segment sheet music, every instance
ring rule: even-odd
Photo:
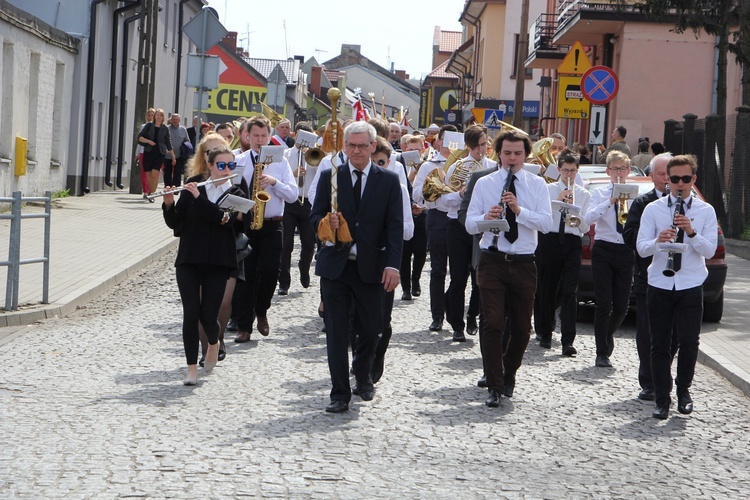
[[[509,229],[509,225],[506,219],[495,219],[493,220],[481,220],[477,222],[477,227],[481,232],[489,231],[493,229],[498,230],[501,232],[508,231]]]
[[[246,198],[230,194],[227,194],[219,201],[218,206],[227,210],[241,212],[246,214],[255,206],[255,202]]]

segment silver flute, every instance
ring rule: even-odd
[[[173,194],[185,190],[185,185],[177,187],[167,190],[160,191],[147,195],[147,199],[152,199],[169,194]],[[211,184],[225,180],[232,179],[238,176],[240,174],[232,174],[232,175],[225,177],[214,179],[210,179],[201,182],[197,184],[197,187],[203,186]]]

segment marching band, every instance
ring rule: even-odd
[[[482,125],[469,125],[460,136],[455,127],[431,125],[424,135],[417,131],[402,138],[398,122],[342,122],[333,114],[319,139],[308,123],[272,122],[265,115],[220,125],[221,135],[209,133],[213,149],[195,148],[206,166],[200,175],[189,178],[183,188],[153,193],[150,198],[164,196],[164,219],[181,239],[176,268],[185,310],[183,333],[188,369],[185,385],[197,384],[198,329],[206,337],[201,364],[208,372],[227,355],[222,336],[230,308],[239,328],[234,342],[249,342],[254,325],[262,336],[270,335],[268,312],[278,283],[278,295],[286,296],[292,284],[290,271],[295,235],[300,235],[299,278],[303,290],[311,286],[310,270],[315,256],[328,349],[332,388],[327,412],[346,412],[352,393],[369,402],[383,373],[385,351],[392,333],[390,318],[395,289],[400,283],[405,301],[420,296],[420,278],[427,251],[430,257],[430,331],[439,332],[446,321],[453,331],[453,342],[466,342],[465,334],[479,334],[484,375],[478,384],[489,391],[485,404],[494,408],[513,395],[533,328],[540,346],[550,349],[559,311],[562,356],[574,357],[582,240],[597,223],[592,262],[594,276],[596,367],[610,368],[615,334],[628,309],[635,262],[641,282],[637,328],[650,330],[645,347],[639,346],[643,399],[656,400],[655,418],[667,418],[671,401],[670,361],[679,347],[677,398],[680,413],[692,413],[693,403],[689,393],[697,352],[705,261],[716,250],[716,216],[711,207],[692,195],[697,165],[691,156],[668,157],[669,196],[663,193],[665,181],[654,182],[663,198],[634,203],[616,187],[630,174],[630,158],[616,150],[606,157],[609,184],[592,192],[580,186],[579,155],[563,148],[559,134],[534,145],[524,131],[507,126],[494,139]],[[225,202],[225,192],[244,199],[252,208],[245,214]],[[470,277],[472,285],[468,304],[464,293]],[[356,379],[354,387],[349,384],[350,367]],[[278,157],[271,153],[274,147],[284,151]],[[223,285],[230,277],[233,293]]]

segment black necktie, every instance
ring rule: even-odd
[[[355,182],[353,187],[355,200],[355,206],[358,212],[360,206],[362,186],[362,178],[363,172],[355,169],[354,172],[357,176],[357,180]]]
[[[508,208],[508,212],[506,216],[506,219],[509,225],[509,230],[505,232],[505,237],[510,243],[514,243],[518,238],[518,225],[516,219],[516,215],[513,211]],[[509,188],[509,192],[516,194],[515,183],[516,177],[517,176],[513,175]]]
[[[559,243],[562,244],[564,243],[565,228],[566,222],[566,218],[567,214],[564,210],[561,214],[558,232],[559,238]]]
[[[681,262],[682,254],[678,252],[675,252],[674,257],[674,271],[677,272],[681,269]],[[684,231],[679,228],[676,240],[677,243],[683,243],[684,239]],[[683,201],[680,205],[679,215],[685,215],[685,205]]]

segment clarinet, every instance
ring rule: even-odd
[[[510,184],[512,181],[514,173],[513,173],[511,168],[509,168],[504,187],[501,196],[501,200],[498,204],[502,203],[503,209],[503,212],[501,216],[502,220],[506,218],[507,208],[508,210],[507,203],[502,202],[502,197],[510,188]],[[498,244],[499,237],[501,230],[494,228],[490,230],[493,234],[492,244],[488,247],[490,251],[497,252],[498,250],[497,244]]]
[[[675,251],[671,250],[668,253],[668,257],[666,269],[663,270],[663,275],[669,277],[673,277],[676,273],[674,269],[674,265]],[[678,191],[674,209],[671,228],[676,230],[677,228],[674,222],[675,218],[679,213],[682,202],[682,195],[681,191]],[[676,237],[671,241],[674,242]]]

